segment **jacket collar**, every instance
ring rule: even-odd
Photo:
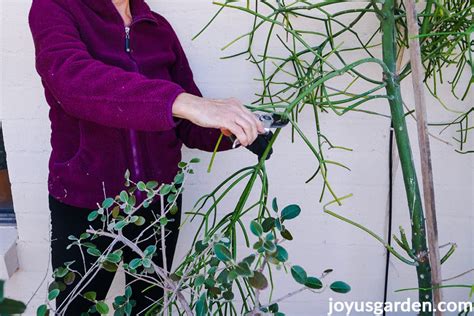
[[[96,12],[102,16],[113,19],[118,22],[122,23],[123,21],[113,3],[112,0],[82,0],[86,5]],[[144,20],[153,21],[151,22],[157,23],[156,19],[147,3],[143,0],[130,0],[133,22]]]

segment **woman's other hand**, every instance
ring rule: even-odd
[[[202,127],[209,128],[213,128],[230,131],[239,141],[243,146],[247,146],[253,143],[257,136],[265,132],[263,125],[252,112],[245,108],[241,102],[235,98],[225,99],[210,99],[198,97],[187,93],[182,93],[176,99],[173,105],[173,116],[186,119]]]

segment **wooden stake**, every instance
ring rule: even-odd
[[[442,293],[440,288],[442,280],[441,271],[441,263],[439,250],[437,220],[436,214],[434,188],[430,147],[429,136],[427,128],[427,119],[426,102],[424,90],[423,73],[424,73],[421,56],[421,50],[418,36],[419,32],[417,17],[417,13],[414,0],[405,0],[408,29],[410,50],[410,57],[412,72],[412,79],[415,103],[419,144],[420,149],[422,178],[424,198],[429,256],[431,267],[434,307],[436,308],[438,304],[442,301]],[[437,311],[435,315],[443,315],[442,312]]]

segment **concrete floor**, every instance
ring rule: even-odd
[[[15,299],[28,303],[26,312],[22,315],[27,316],[35,316],[37,307],[45,303],[47,293],[47,287],[50,281],[51,269],[41,275],[37,272],[31,272],[19,270],[6,282],[6,296]],[[125,287],[125,278],[124,273],[119,271],[114,279],[107,297],[106,301],[111,308],[112,302],[115,297],[119,295],[122,295]]]

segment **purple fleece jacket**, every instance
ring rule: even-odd
[[[78,207],[93,208],[104,198],[103,187],[108,196],[116,196],[124,187],[124,175],[127,168],[131,173],[131,180],[171,182],[177,171],[177,165],[181,158],[182,143],[189,147],[212,151],[220,134],[218,130],[199,127],[188,121],[175,119],[172,115],[172,104],[178,95],[185,92],[200,96],[184,52],[170,24],[161,16],[153,12],[143,0],[130,0],[133,19],[133,23],[127,28],[111,0],[34,0],[29,15],[29,22],[36,50],[36,68],[42,80],[50,110],[52,152],[50,157],[48,186],[50,194],[61,202]],[[231,148],[231,142],[226,139],[218,149],[223,150]]]

